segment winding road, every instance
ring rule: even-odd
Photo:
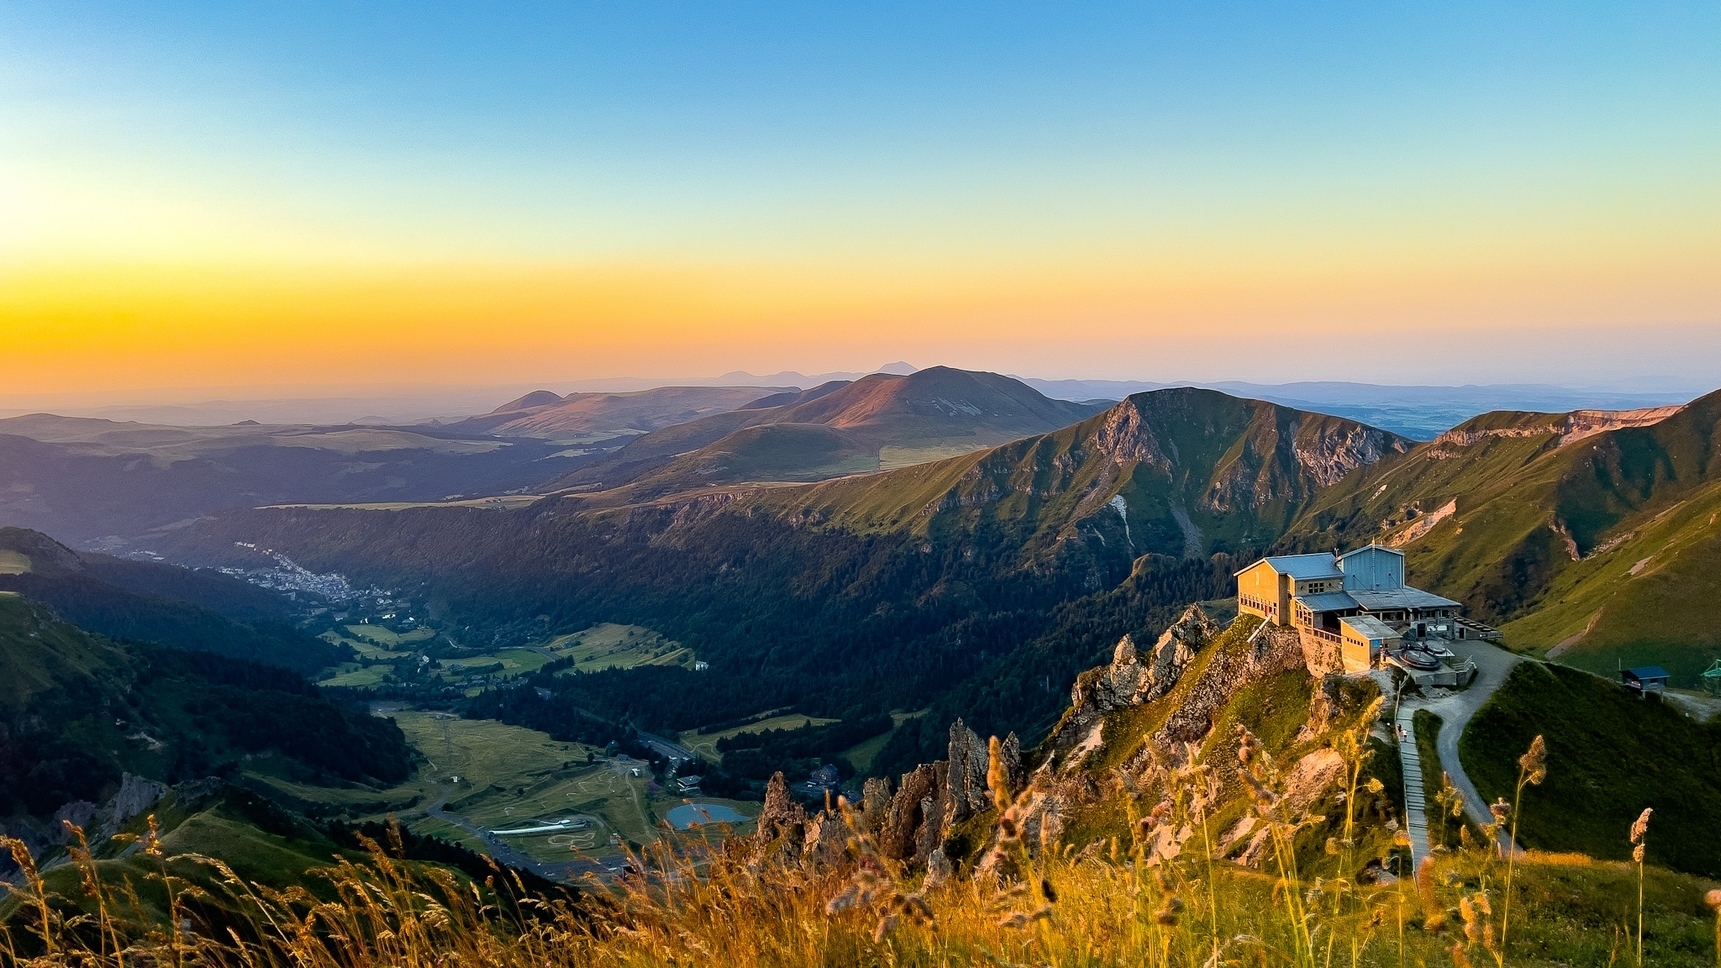
[[[1425,709],[1440,717],[1442,724],[1436,743],[1441,768],[1463,796],[1466,814],[1480,826],[1493,822],[1487,804],[1465,771],[1459,755],[1459,741],[1471,718],[1504,682],[1514,667],[1526,659],[1490,643],[1478,640],[1444,642],[1454,653],[1471,658],[1479,668],[1477,678],[1468,688],[1460,691],[1443,691],[1435,697],[1409,699],[1400,704],[1398,720],[1408,735],[1404,741],[1414,749],[1415,739],[1412,718],[1416,710]],[[1412,778],[1408,771],[1415,757],[1405,758],[1407,800],[1411,799]],[[1420,803],[1423,794],[1418,773],[1414,798]],[[1516,849],[1503,833],[1502,849]]]

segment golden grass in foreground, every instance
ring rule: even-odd
[[[1041,819],[1044,791],[1032,786],[1014,798],[1003,790],[1001,759],[994,755],[992,778],[997,810],[991,844],[969,876],[911,875],[878,851],[865,818],[838,804],[846,835],[841,855],[819,865],[794,856],[794,840],[732,839],[658,846],[633,862],[634,875],[615,886],[594,885],[580,900],[526,898],[500,874],[479,886],[438,868],[402,863],[374,843],[368,864],[339,863],[323,872],[329,887],[318,893],[245,884],[217,858],[166,856],[154,831],[140,846],[155,867],[144,883],[103,881],[104,866],[80,846],[71,857],[83,876],[79,897],[49,897],[22,844],[8,844],[24,873],[5,909],[11,933],[0,935],[0,959],[45,965],[290,965],[299,968],[368,968],[381,965],[498,966],[922,966],[986,965],[1299,966],[1714,964],[1713,919],[1721,893],[1692,877],[1585,858],[1501,855],[1481,846],[1433,854],[1410,879],[1356,877],[1368,861],[1349,825],[1317,849],[1328,875],[1298,874],[1319,867],[1297,836],[1314,830],[1312,818],[1287,815],[1282,780],[1268,755],[1244,732],[1240,745],[1257,813],[1272,831],[1274,845],[1264,872],[1219,862],[1205,846],[1215,778],[1194,756],[1173,771],[1167,794],[1142,816],[1130,805],[1132,836],[1076,850],[1053,841]],[[1642,916],[1643,958],[1633,958],[1637,917]]]

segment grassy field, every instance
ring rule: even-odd
[[[512,648],[479,655],[469,656],[443,661],[442,668],[444,674],[454,678],[459,678],[466,674],[466,670],[488,667],[500,663],[503,667],[500,674],[508,676],[528,674],[536,671],[552,659],[548,656],[531,648]]]
[[[886,732],[862,742],[839,754],[858,770],[864,773],[870,770],[873,762],[889,740],[892,733]],[[908,720],[918,718],[928,711],[923,709],[911,712],[892,711],[893,727],[899,727]]]
[[[336,669],[334,673],[318,681],[317,685],[348,687],[370,687],[380,685],[385,675],[391,670],[387,666],[364,666],[354,663],[345,663]]]
[[[690,750],[713,762],[719,762],[721,757],[716,744],[721,740],[747,733],[759,733],[770,729],[789,730],[838,722],[834,719],[813,717],[800,714],[788,714],[770,717],[723,730],[685,734],[681,738],[681,744]]]
[[[1619,544],[1570,564],[1551,584],[1541,608],[1503,627],[1512,645],[1546,655],[1558,646],[1558,661],[1602,674],[1610,673],[1619,665],[1660,664],[1675,676],[1674,686],[1696,687],[1698,673],[1721,655],[1721,597],[1714,595],[1714,577],[1721,564],[1721,482],[1673,506],[1627,533]]]
[[[1715,837],[1714,820],[1721,815],[1721,724],[1699,724],[1658,698],[1640,699],[1614,683],[1582,671],[1538,663],[1522,663],[1476,715],[1460,741],[1466,769],[1484,798],[1511,797],[1518,772],[1517,760],[1536,735],[1544,735],[1548,751],[1547,781],[1526,791],[1519,838],[1529,848],[1582,852],[1606,859],[1623,859],[1631,852],[1626,831],[1644,807],[1654,808],[1647,848],[1650,862],[1708,876],[1721,875],[1721,841]]]
[[[530,826],[533,821],[581,818],[591,821],[587,828],[505,838],[510,845],[542,861],[566,861],[574,850],[600,855],[612,854],[611,834],[638,845],[653,842],[668,810],[687,800],[652,787],[650,775],[634,777],[630,768],[645,764],[604,761],[600,751],[577,743],[562,743],[538,732],[487,720],[468,720],[436,712],[402,711],[390,713],[413,747],[426,758],[414,780],[382,791],[365,788],[334,789],[296,784],[276,778],[264,778],[295,798],[343,807],[360,819],[382,819],[393,814],[415,832],[443,837],[483,852],[482,840],[458,826],[427,815],[425,809],[446,797],[444,809],[472,824],[492,830]],[[750,816],[758,805],[700,797],[701,802],[723,802]]]
[[[0,550],[0,574],[9,575],[19,575],[31,573],[32,568],[31,561],[29,557],[19,552],[11,550]]]
[[[538,645],[575,660],[573,671],[586,672],[612,668],[623,669],[641,666],[691,666],[695,660],[692,651],[645,627],[604,623],[579,632],[558,636]]]
[[[380,625],[361,624],[345,625],[346,631],[352,638],[391,650],[400,650],[408,646],[433,639],[436,633],[432,629],[420,628],[401,634]]]

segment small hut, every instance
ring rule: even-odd
[[[1636,692],[1641,696],[1651,692],[1662,693],[1667,689],[1669,674],[1659,666],[1643,666],[1622,670],[1621,675],[1622,683],[1629,689]]]

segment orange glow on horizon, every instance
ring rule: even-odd
[[[236,384],[464,383],[633,373],[714,373],[764,358],[867,355],[895,358],[975,341],[1020,348],[1042,359],[1051,347],[1125,344],[1151,356],[1153,344],[1212,340],[1223,333],[1257,335],[1290,327],[1380,334],[1408,324],[1466,328],[1698,320],[1721,304],[1721,279],[1707,259],[1678,260],[1650,252],[1633,265],[1574,257],[1503,267],[1457,262],[1216,266],[1097,264],[952,270],[894,266],[775,265],[566,267],[541,265],[220,267],[124,265],[16,267],[0,275],[0,326],[11,393]]]

